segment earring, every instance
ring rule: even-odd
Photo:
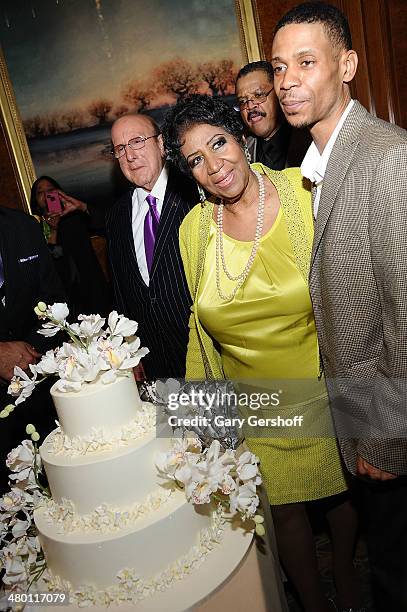
[[[200,202],[203,203],[206,201],[206,197],[205,192],[201,185],[200,186],[197,182],[197,186],[199,197]]]
[[[249,164],[251,163],[251,155],[248,148],[247,143],[245,143],[243,147],[244,153]]]

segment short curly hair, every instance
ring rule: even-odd
[[[192,94],[178,102],[165,116],[162,131],[167,158],[185,174],[191,174],[191,170],[180,150],[183,145],[183,137],[190,128],[200,124],[206,124],[222,128],[235,138],[237,142],[242,143],[242,139],[244,128],[239,114],[220,98],[199,94]]]

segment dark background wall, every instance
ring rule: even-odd
[[[349,19],[353,38],[353,45],[359,56],[359,69],[353,84],[353,95],[374,114],[386,120],[407,128],[407,41],[407,0],[331,0],[331,2],[343,10]],[[0,205],[24,209],[22,195],[17,185],[12,161],[4,131],[0,130]],[[288,10],[300,2],[297,0],[252,0],[257,8],[262,42],[266,59],[270,58],[273,29],[280,17]]]

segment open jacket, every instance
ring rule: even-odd
[[[200,322],[197,306],[200,282],[204,266],[210,226],[214,207],[213,203],[207,201],[194,207],[185,218],[180,227],[180,249],[188,285],[193,302],[189,324],[189,338],[186,362],[186,378],[191,380],[220,379],[224,377],[219,348]],[[313,233],[313,222],[311,206],[311,197],[308,182],[302,178],[298,167],[275,172],[260,164],[252,164],[252,168],[266,175],[279,191],[281,205],[287,225],[297,265],[304,279],[308,282],[309,266]]]
[[[376,467],[398,474],[407,474],[407,195],[407,131],[372,116],[361,104],[356,101],[341,129],[330,156],[323,181],[315,232],[310,275],[310,287],[323,364],[331,399],[335,424],[347,467],[354,472],[357,453]]]

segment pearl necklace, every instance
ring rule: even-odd
[[[235,296],[238,290],[244,283],[247,278],[254,261],[260,242],[264,220],[265,192],[264,180],[258,171],[253,170],[259,184],[259,198],[256,229],[253,246],[248,260],[243,270],[238,275],[234,276],[227,270],[224,252],[223,239],[223,204],[218,204],[217,219],[216,242],[216,284],[219,297],[223,300],[230,300]],[[220,263],[221,261],[223,271],[229,280],[238,282],[230,294],[227,295],[223,293],[220,281]]]

